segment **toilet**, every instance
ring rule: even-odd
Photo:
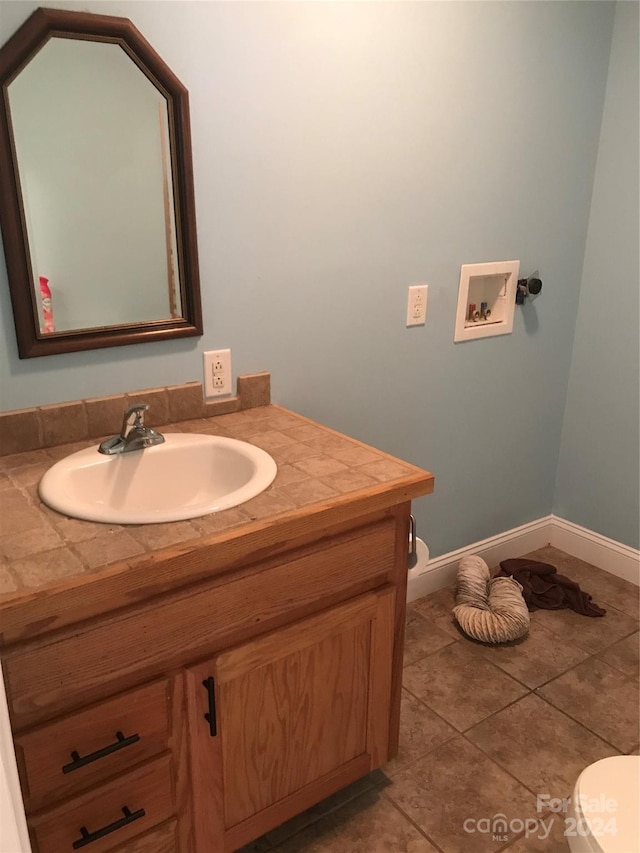
[[[565,832],[571,853],[640,853],[640,755],[624,755],[604,758],[585,768],[577,780],[566,816]]]

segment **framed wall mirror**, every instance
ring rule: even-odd
[[[19,354],[23,358],[202,334],[188,95],[187,90],[128,19],[85,13],[39,8],[0,49],[0,217]]]

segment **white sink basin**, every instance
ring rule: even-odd
[[[99,453],[96,446],[72,454],[53,465],[40,480],[39,493],[42,501],[53,509],[70,516],[91,521],[124,524],[155,523],[190,519],[239,505],[265,490],[275,478],[277,467],[271,456],[260,448],[239,440],[209,435],[168,433],[163,444],[143,449],[109,456]]]

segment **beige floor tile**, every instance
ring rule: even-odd
[[[534,619],[527,635],[520,640],[510,643],[492,645],[478,644],[484,656],[511,676],[532,689],[541,685],[589,657],[587,652],[575,645],[565,642],[559,642],[558,638],[538,621]]]
[[[394,805],[378,789],[372,789],[307,828],[276,848],[277,853],[437,853],[436,849]]]
[[[499,813],[505,815],[508,822],[518,819],[523,820],[535,817],[535,797],[499,766],[463,737],[458,736],[430,753],[393,778],[393,783],[385,792],[422,830],[428,837],[446,853],[486,853],[500,849],[510,838],[495,841],[480,821],[490,822]]]
[[[466,736],[532,791],[537,794],[547,793],[552,797],[565,797],[570,793],[580,772],[588,765],[597,760],[617,753],[616,749],[536,695],[530,694],[471,729]]]
[[[537,692],[556,707],[623,752],[630,750],[639,741],[639,683],[595,656],[540,688]]]
[[[453,637],[441,629],[434,623],[422,616],[420,612],[410,604],[407,609],[407,614],[405,630],[404,666],[415,662],[429,654],[453,642]]]
[[[493,665],[471,644],[457,641],[404,668],[403,681],[405,688],[458,730],[464,731],[527,693],[527,688]]]
[[[621,639],[637,631],[638,624],[636,620],[621,612],[609,607],[605,616],[601,617],[589,617],[578,614],[570,610],[536,610],[531,613],[531,621],[541,625],[556,635],[559,641],[577,646],[592,654],[596,654]]]
[[[423,756],[428,752],[445,742],[457,734],[456,730],[438,716],[420,701],[403,689],[400,719],[399,755],[385,766],[384,771],[387,775],[395,774],[411,762]]]
[[[464,637],[453,616],[452,609],[455,603],[454,587],[446,587],[416,601],[412,602],[412,608],[454,639],[458,640]]]
[[[565,824],[565,814],[539,814],[537,825],[526,829],[524,834],[514,843],[506,848],[505,853],[569,853],[568,843],[565,834],[567,828],[570,832],[573,826]]]
[[[609,647],[597,655],[600,659],[629,676],[638,679],[640,675],[640,634],[635,633]]]

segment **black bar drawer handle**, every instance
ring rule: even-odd
[[[205,719],[209,724],[211,738],[217,735],[216,707],[215,698],[215,683],[214,678],[210,676],[201,683],[207,691],[208,695],[209,711],[203,715]]]
[[[80,828],[81,838],[73,842],[72,846],[75,851],[108,835],[145,816],[145,811],[143,808],[133,812],[126,806],[121,809],[124,817],[92,833],[89,832],[85,826]]]
[[[71,752],[72,762],[63,766],[61,771],[65,774],[69,773],[115,752],[123,748],[138,742],[140,738],[139,734],[134,734],[126,738],[120,730],[116,734],[116,742],[112,744],[83,757],[75,750]]]

